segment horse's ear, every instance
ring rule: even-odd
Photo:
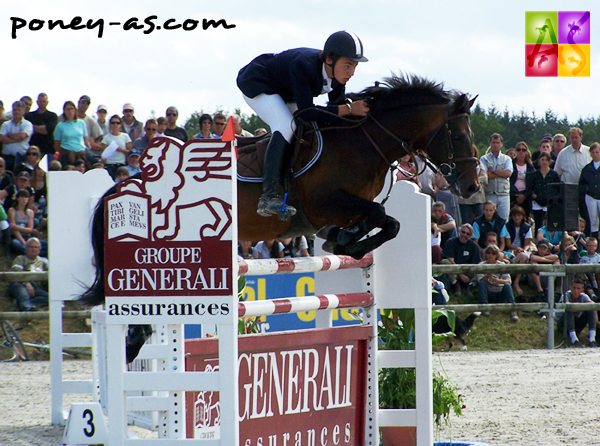
[[[476,95],[476,96],[472,98],[469,102],[469,108],[471,108],[475,102],[478,97],[478,95]]]

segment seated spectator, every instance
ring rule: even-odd
[[[594,237],[589,237],[586,241],[586,250],[580,252],[579,263],[582,264],[600,264],[600,255],[597,253],[598,243],[597,239]],[[586,283],[586,291],[589,295],[598,293],[598,280],[599,274],[587,273],[586,275],[589,286]]]
[[[258,254],[258,258],[260,259],[279,258],[283,258],[284,245],[280,242],[275,239],[269,239],[271,240],[261,241],[256,244],[255,249]]]
[[[115,177],[115,184],[125,181],[130,178],[130,172],[127,166],[121,166],[116,170]]]
[[[135,149],[131,151],[130,151],[127,157],[127,168],[130,172],[130,176],[133,176],[139,173],[141,173],[140,160],[140,155]]]
[[[569,235],[564,235],[564,242],[565,246],[564,248],[564,252],[561,252],[561,258],[563,254],[565,257],[565,261],[562,263],[569,264],[580,264],[580,257],[576,247],[574,238]]]
[[[258,253],[252,245],[252,241],[238,240],[238,256],[243,259],[258,259]]]
[[[84,161],[82,160],[76,160],[74,164],[72,165],[74,166],[76,171],[78,171],[83,174],[84,173],[86,172],[86,165]]]
[[[560,313],[557,319],[557,328],[559,332],[563,332],[565,321],[568,335],[572,346],[581,348],[585,346],[579,341],[578,336],[587,323],[589,330],[588,336],[589,342],[589,347],[598,347],[595,340],[596,332],[596,325],[597,321],[596,312],[592,310],[584,311],[571,310]],[[571,284],[570,290],[563,294],[558,302],[563,303],[583,303],[592,302],[589,296],[584,293],[584,285],[583,280],[579,278],[574,278]]]
[[[516,149],[517,156],[513,160],[513,171],[510,178],[510,192],[511,208],[516,205],[520,206],[525,210],[525,214],[528,219],[531,209],[531,197],[529,192],[526,187],[526,176],[534,173],[536,169],[534,167],[531,160],[531,154],[527,145],[523,140],[517,144]]]
[[[62,166],[59,160],[52,160],[48,165],[48,170],[51,171],[60,171],[62,170]]]
[[[41,223],[47,216],[47,197],[46,176],[46,172],[38,166],[37,166],[34,171],[31,183],[31,187],[34,192],[32,209],[35,215],[35,219]],[[36,224],[35,227],[40,230],[45,225]]]
[[[498,237],[496,233],[491,231],[486,234],[485,241],[485,247],[481,250],[480,254],[481,258],[484,258],[483,251],[485,248],[491,245],[498,246]],[[498,260],[505,264],[509,264],[510,260],[506,254],[501,250],[498,256]]]
[[[560,177],[555,171],[550,169],[551,155],[544,152],[540,154],[538,161],[540,168],[526,178],[527,184],[527,190],[532,199],[532,212],[535,223],[536,231],[541,228],[546,217],[547,207],[547,184],[560,182]]]
[[[508,237],[508,233],[505,227],[505,220],[498,216],[495,204],[491,201],[486,201],[483,206],[483,215],[475,219],[473,225],[473,240],[482,248],[484,248],[485,235],[491,231],[495,232],[499,237],[499,248],[504,252],[505,242],[505,238]]]
[[[40,160],[40,149],[36,146],[30,146],[25,155],[25,160],[17,165],[14,174],[17,175],[22,171],[27,172],[31,176],[33,176],[34,171],[38,165]]]
[[[478,284],[479,296],[479,304],[487,304],[490,300],[493,302],[505,302],[514,304],[515,302],[511,286],[511,279],[508,273],[498,275],[494,273],[488,273],[486,274],[477,274],[476,279]],[[502,263],[499,259],[500,250],[497,246],[491,245],[486,247],[483,252],[485,260],[479,263],[493,265]],[[511,320],[515,322],[519,320],[515,311],[510,311]],[[490,316],[488,311],[482,313],[485,316]]]
[[[257,128],[254,132],[254,136],[256,136],[256,137],[264,135],[268,133],[266,129],[264,128]]]
[[[25,249],[26,241],[32,236],[34,229],[34,212],[26,207],[31,195],[28,190],[24,189],[17,192],[17,199],[15,205],[8,209],[8,216],[10,227],[13,237],[11,244],[11,249],[20,254],[25,254]],[[40,255],[47,257],[47,242],[40,241],[41,247],[41,251]]]
[[[30,175],[26,172],[22,172],[18,174],[16,179],[15,184],[10,185],[5,189],[0,192],[0,200],[4,200],[4,206],[6,210],[14,206],[16,202],[16,198],[17,194],[20,190],[27,189],[31,197],[30,201],[27,207],[32,210],[33,206],[33,200],[34,191],[30,184],[31,180]]]
[[[543,238],[537,244],[537,251],[532,252],[530,256],[529,263],[534,264],[553,264],[555,265],[560,264],[559,256],[550,252],[549,242]],[[542,286],[539,274],[535,273],[528,274],[528,276],[535,286],[537,290],[537,295],[535,300],[539,302],[545,302],[545,296],[544,289]]]
[[[433,213],[431,215],[431,241],[432,259],[432,263],[436,264],[440,264],[442,260],[441,235],[441,233],[437,225],[439,221]]]
[[[561,249],[560,246],[563,236],[563,232],[550,230],[544,225],[537,231],[536,238],[536,245],[539,241],[544,240],[548,243],[550,253],[559,254]]]
[[[308,246],[306,238],[302,236],[294,238],[278,239],[284,246],[283,257],[309,257]]]
[[[457,236],[456,225],[454,218],[444,211],[446,208],[444,203],[440,201],[437,201],[432,204],[431,215],[437,219],[437,223],[432,223],[432,230],[437,230],[441,235],[440,246],[443,248],[445,244],[449,239]]]
[[[118,115],[114,115],[109,119],[110,129],[110,133],[104,136],[102,140],[102,148],[105,149],[114,142],[117,146],[116,152],[106,160],[105,153],[102,154],[102,161],[105,165],[106,170],[107,170],[112,178],[115,180],[117,168],[126,166],[126,159],[127,155],[132,148],[132,142],[130,136],[126,133],[121,132],[122,119]]]
[[[586,238],[585,234],[586,226],[586,220],[579,216],[579,231],[572,231],[568,234],[574,238],[578,252],[586,250]]]
[[[515,257],[521,254],[528,259],[532,240],[533,237],[531,227],[526,221],[527,219],[525,210],[521,207],[517,205],[512,208],[509,214],[509,220],[505,226],[509,236],[505,238],[505,250],[511,253],[513,257]]]
[[[150,119],[146,121],[144,129],[145,134],[133,142],[133,148],[132,150],[136,152],[141,156],[145,151],[149,145],[151,140],[157,136],[158,128],[157,120]]]
[[[43,307],[48,306],[48,292],[40,287],[38,283],[34,282],[9,282],[9,295],[14,299],[19,311],[32,311],[39,307]],[[25,247],[25,254],[17,256],[14,260],[11,269],[12,271],[23,272],[35,272],[48,271],[48,260],[39,256],[41,247],[40,240],[35,237],[32,237],[27,240]]]
[[[471,239],[474,230],[470,224],[462,224],[459,229],[459,233],[458,237],[451,238],[444,247],[442,264],[478,264],[480,261],[480,254],[478,245]],[[446,289],[451,284],[456,295],[460,295],[464,288],[465,294],[469,299],[475,299],[468,287],[472,276],[464,273],[460,273],[453,277],[442,276],[441,280],[445,282]]]
[[[14,184],[14,177],[12,172],[7,170],[6,169],[6,164],[4,159],[0,157],[0,190],[2,190],[6,189],[9,185]]]

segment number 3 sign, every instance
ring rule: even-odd
[[[102,444],[108,441],[108,437],[107,428],[102,409],[98,402],[89,402],[85,403],[72,403],[69,415],[63,438],[63,444]]]

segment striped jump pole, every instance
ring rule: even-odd
[[[346,308],[367,307],[373,304],[374,300],[373,295],[369,293],[350,293],[346,294],[331,294],[312,296],[295,297],[265,300],[241,302],[238,305],[238,317],[252,317],[301,312],[302,311],[341,309]]]
[[[372,254],[367,254],[361,259],[357,260],[349,256],[341,255],[330,255],[309,257],[274,259],[238,260],[239,270],[239,275],[267,275],[293,273],[302,273],[326,271],[331,271],[355,268],[365,268],[373,265],[373,258]]]

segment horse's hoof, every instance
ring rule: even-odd
[[[346,254],[354,258],[354,259],[359,260],[363,258],[369,251],[364,249],[365,248],[358,245],[353,245],[349,246],[345,247]]]
[[[354,242],[360,228],[356,227],[351,229],[349,228],[340,230],[337,237],[337,241],[340,245],[345,246],[350,244]]]

